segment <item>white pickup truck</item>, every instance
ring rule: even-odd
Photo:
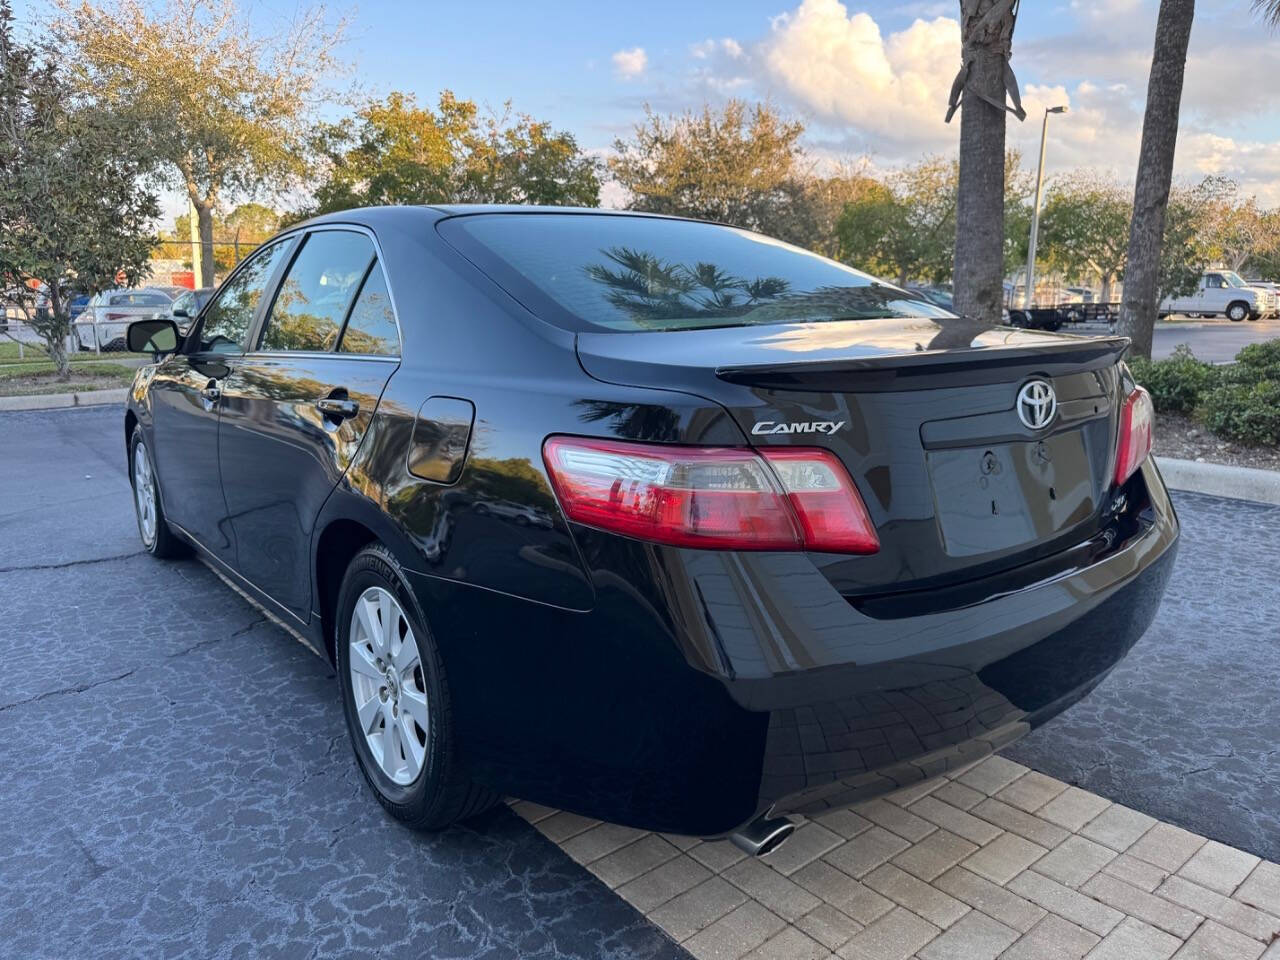
[[[1233,271],[1227,270],[1208,271],[1203,275],[1196,291],[1186,296],[1164,298],[1158,311],[1161,317],[1176,313],[1194,316],[1206,316],[1224,315],[1232,321],[1255,320],[1271,315],[1277,311],[1277,293],[1271,290],[1251,287]]]

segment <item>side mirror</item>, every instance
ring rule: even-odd
[[[177,325],[169,318],[156,318],[136,321],[128,325],[126,336],[127,346],[130,352],[145,353],[149,352],[158,355],[176,352],[179,338]]]
[[[176,318],[189,318],[190,314],[185,307],[177,307],[172,310],[172,316]]]

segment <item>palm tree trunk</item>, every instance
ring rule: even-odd
[[[960,314],[994,324],[1000,322],[1003,299],[1005,147],[1005,94],[1011,95],[1015,114],[1025,116],[1018,101],[1016,82],[1007,66],[1014,19],[1013,4],[1005,0],[961,0],[964,66],[952,92],[952,112],[960,102],[961,122],[953,283],[955,308]]]
[[[1140,152],[1118,331],[1133,340],[1132,354],[1150,358],[1158,302],[1161,250],[1171,183],[1187,51],[1194,12],[1194,0],[1161,0],[1157,23]]]

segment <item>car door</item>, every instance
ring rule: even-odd
[[[234,563],[234,544],[221,485],[218,455],[218,424],[222,386],[234,361],[242,355],[263,303],[263,297],[293,244],[292,237],[266,246],[247,258],[228,279],[200,317],[184,343],[183,350],[160,364],[149,385],[154,436],[152,446],[166,516],[219,559],[228,564]]]
[[[1224,278],[1219,274],[1212,273],[1205,275],[1202,292],[1202,312],[1215,313],[1223,312],[1227,305],[1226,300],[1227,290]]]
[[[350,464],[369,424],[385,384],[399,362],[399,336],[387,286],[372,235],[356,228],[315,228],[302,239],[263,318],[252,349],[238,361],[223,387],[219,441],[222,484],[236,544],[237,569],[249,582],[304,623],[311,611],[310,547],[314,522],[323,504]]]

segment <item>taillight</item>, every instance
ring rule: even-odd
[[[1153,443],[1154,413],[1153,403],[1147,391],[1138,385],[1126,398],[1121,410],[1114,482],[1119,486],[1129,479],[1151,452]]]
[[[543,452],[550,479],[566,515],[575,522],[644,540],[688,547],[745,550],[805,550],[858,553],[875,553],[880,545],[862,500],[843,466],[827,450],[784,448],[759,452],[743,448],[673,446],[552,436],[545,442]]]

